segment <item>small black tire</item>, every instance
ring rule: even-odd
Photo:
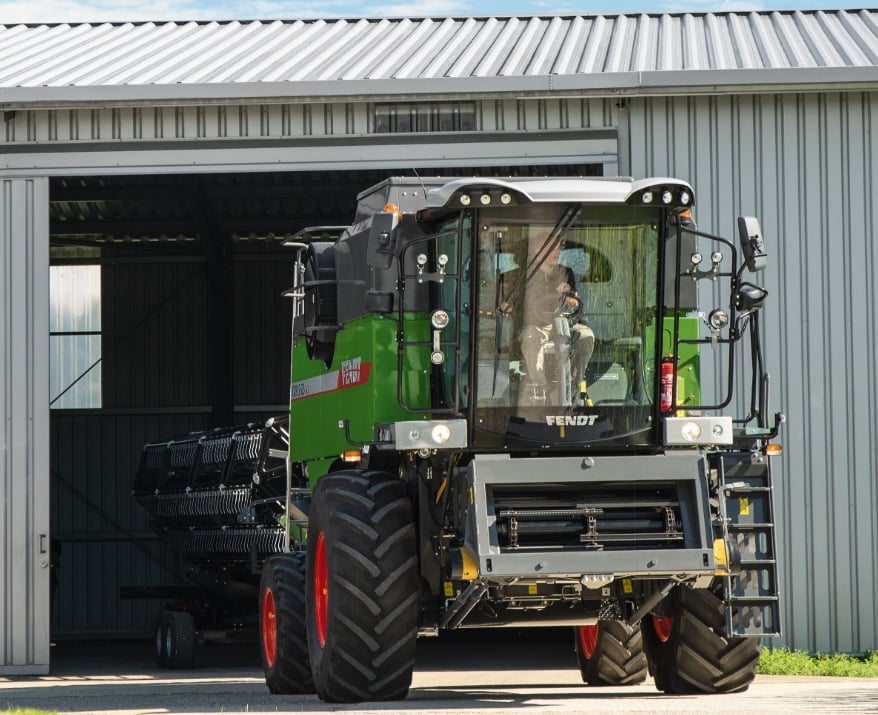
[[[259,631],[261,660],[267,687],[272,694],[309,694],[315,692],[309,659],[305,619],[306,556],[304,552],[293,552],[274,556],[264,563],[260,586]]]
[[[341,471],[320,478],[313,492],[308,531],[307,628],[312,671],[318,696],[326,702],[352,702],[394,700],[406,697],[413,674],[420,602],[420,585],[416,537],[411,503],[405,483],[389,473],[374,471]]]
[[[584,683],[595,686],[621,686],[634,685],[644,682],[647,676],[647,663],[643,648],[643,641],[639,626],[632,626],[623,620],[600,621],[596,626],[579,627],[575,629],[575,646],[578,664]]]
[[[162,620],[164,667],[171,669],[188,669],[194,667],[196,633],[193,615],[184,611],[164,611]]]
[[[162,611],[156,621],[154,636],[154,645],[155,651],[154,653],[157,665],[161,668],[167,668],[167,656],[165,634],[166,630],[164,616]]]
[[[759,638],[729,637],[725,635],[725,607],[722,599],[710,590],[678,586],[669,596],[670,602],[666,617],[656,621],[651,615],[643,620],[642,629],[646,654],[657,688],[669,694],[724,694],[745,691],[754,679],[761,648]]]

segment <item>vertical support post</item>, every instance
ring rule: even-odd
[[[0,675],[23,674],[44,674],[49,671],[50,633],[49,456],[49,223],[48,219],[49,183],[46,177],[18,179],[0,179],[0,355],[0,512]]]
[[[233,283],[232,279],[233,267],[231,238],[221,233],[211,207],[204,194],[204,187],[198,176],[192,177],[187,186],[193,211],[198,221],[201,247],[206,260],[207,279],[208,371],[208,386],[212,408],[211,420],[214,427],[223,427],[235,424],[234,407],[235,403],[234,394],[233,356],[234,346]]]

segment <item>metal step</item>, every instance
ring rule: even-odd
[[[735,636],[778,636],[781,630],[779,589],[777,567],[775,525],[769,459],[747,454],[723,455],[719,479],[720,507],[724,537],[739,550],[741,570],[737,575],[726,577],[726,633]]]

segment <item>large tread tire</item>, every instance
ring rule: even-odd
[[[259,634],[261,659],[267,687],[272,694],[307,694],[315,692],[310,664],[305,623],[306,561],[305,552],[293,552],[272,557],[265,562],[260,584]]]
[[[670,694],[723,694],[745,691],[755,678],[761,643],[758,638],[729,637],[725,636],[725,609],[722,599],[709,590],[679,586],[670,594],[671,604],[668,613],[672,620],[671,629],[660,637],[650,615],[641,624],[649,667],[658,689]]]
[[[411,505],[405,484],[390,474],[380,472],[344,471],[321,477],[313,492],[309,516],[307,609],[307,627],[312,670],[318,696],[326,702],[355,702],[403,699],[409,691],[414,666],[420,598],[416,536]]]
[[[630,626],[627,622],[620,620],[600,621],[597,626],[575,628],[575,648],[579,667],[584,682],[593,686],[621,686],[634,685],[644,682],[647,676],[647,661],[644,653],[642,636],[639,626]]]
[[[164,659],[164,667],[171,669],[191,669],[194,665],[196,633],[193,615],[185,611],[169,611],[163,613],[161,627],[164,639],[163,655]]]

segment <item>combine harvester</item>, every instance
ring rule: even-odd
[[[570,626],[583,680],[596,686],[640,683],[651,673],[659,690],[669,693],[727,693],[746,689],[754,677],[762,637],[779,634],[780,622],[770,460],[782,415],[770,417],[758,322],[766,291],[742,277],[767,265],[757,220],[738,218],[738,243],[696,230],[689,213],[696,200],[691,186],[676,179],[490,178],[391,178],[362,193],[352,226],[306,229],[289,241],[294,267],[290,416],[246,428],[206,433],[146,446],[134,493],[160,530],[187,555],[191,574],[215,612],[258,611],[261,654],[268,688],[275,693],[315,693],[330,702],[402,699],[410,688],[417,636],[462,628]],[[190,666],[205,607],[182,603],[165,613],[155,633],[158,658],[168,667]],[[747,406],[730,415],[739,353],[748,354],[752,385]],[[718,385],[715,399],[702,400],[702,374]],[[716,303],[700,312],[698,297]]]

